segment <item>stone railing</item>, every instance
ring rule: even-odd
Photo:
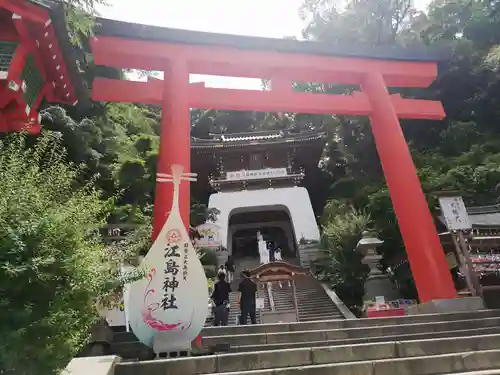
[[[113,375],[115,366],[120,360],[120,358],[116,356],[99,356],[97,357],[86,357],[76,358],[72,359],[65,369],[62,371],[61,375],[90,375],[88,374],[97,375]]]
[[[330,289],[328,285],[324,283],[321,283],[321,285],[328,296],[336,306],[340,313],[347,319],[357,319],[356,317],[332,289]]]

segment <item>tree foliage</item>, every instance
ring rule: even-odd
[[[91,180],[82,185],[79,180],[82,169],[78,166],[67,163],[59,138],[54,134],[48,134],[38,139],[34,146],[26,148],[24,135],[10,136],[0,144],[0,264],[0,334],[4,345],[0,345],[0,374],[55,374],[66,365],[86,341],[91,325],[97,317],[97,304],[113,300],[112,296],[124,281],[118,268],[126,255],[106,248],[101,241],[98,228],[105,220],[111,203],[103,199]]]
[[[346,305],[353,311],[359,314],[362,310],[364,291],[364,284],[370,268],[361,263],[362,255],[356,251],[357,242],[362,238],[362,233],[367,229],[370,222],[369,216],[353,208],[342,204],[337,201],[328,201],[322,219],[321,247],[325,255],[317,261],[315,265],[316,277],[321,281],[326,282],[331,286]]]
[[[103,257],[108,256],[98,238],[90,229],[102,222],[139,224],[143,225],[123,247],[137,254],[148,250],[160,129],[160,109],[154,106],[112,103],[95,103],[85,109],[50,107],[43,112],[43,128],[52,131],[53,135],[38,142],[27,138],[28,150],[16,142],[4,142],[0,149],[0,173],[2,177],[0,200],[1,239],[0,274],[1,289],[0,328],[8,348],[0,348],[1,368],[27,374],[36,373],[22,358],[40,358],[39,373],[52,373],[86,338],[86,327],[96,315],[91,301],[109,292],[109,279],[116,279],[116,270],[101,274],[102,267],[111,267],[117,261],[102,262]],[[488,204],[496,202],[500,171],[499,89],[500,85],[500,18],[497,3],[491,1],[433,0],[426,11],[415,10],[409,0],[305,0],[301,13],[307,22],[302,38],[338,44],[359,44],[390,47],[424,45],[443,48],[451,53],[450,59],[440,63],[438,79],[429,89],[389,89],[404,96],[442,101],[448,116],[444,121],[401,121],[403,130],[410,147],[425,194],[446,189],[463,190],[467,204]],[[318,130],[327,132],[327,144],[317,170],[308,170],[306,174],[315,176],[308,188],[323,229],[322,243],[330,256],[320,272],[349,306],[359,306],[362,286],[367,271],[353,250],[364,228],[369,224],[383,241],[384,266],[393,266],[405,258],[405,251],[373,139],[368,119],[354,116],[261,113],[193,109],[191,113],[192,137],[207,137],[209,133],[230,133],[269,129]],[[89,35],[97,0],[59,0],[66,5],[68,22],[75,35]],[[361,90],[356,86],[337,85],[333,82],[301,82],[294,84],[294,90],[342,95]],[[194,194],[192,198],[192,224],[197,225],[217,212],[206,211],[206,195]],[[394,274],[406,298],[415,296],[410,270],[401,266]],[[110,69],[104,71],[90,67],[85,74],[90,83],[96,73],[120,78],[124,72]],[[50,342],[54,349],[45,351],[48,357],[43,357],[33,344],[44,350]],[[58,141],[68,151],[64,154],[55,146]],[[436,204],[429,198],[431,209]]]
[[[405,97],[414,97],[442,101],[448,116],[444,121],[401,121],[404,133],[409,144],[425,194],[441,190],[462,190],[467,205],[495,204],[498,193],[495,188],[500,181],[498,165],[499,139],[497,93],[499,84],[498,55],[500,40],[497,32],[500,20],[496,3],[487,1],[467,1],[435,0],[431,2],[427,11],[413,9],[410,1],[352,0],[343,3],[333,0],[306,0],[302,10],[303,18],[309,22],[303,33],[304,38],[339,43],[363,43],[375,46],[410,46],[425,45],[451,52],[451,57],[439,65],[438,79],[430,88],[421,90],[412,89],[396,90]],[[330,182],[326,184],[326,198],[339,200],[369,213],[373,227],[385,242],[381,249],[386,266],[393,266],[406,258],[401,237],[367,119],[350,116],[332,116],[329,127],[329,140],[322,166]],[[416,297],[409,267],[401,267],[395,273],[405,297]],[[315,89],[328,93],[340,93],[346,89],[333,83],[315,84]],[[434,210],[436,203],[429,197],[429,207]],[[349,90],[360,90],[356,87]]]

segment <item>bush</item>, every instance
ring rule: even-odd
[[[83,184],[79,179],[80,168],[66,163],[64,152],[56,136],[48,134],[40,137],[32,148],[26,148],[24,135],[10,136],[0,144],[0,332],[2,344],[0,347],[0,374],[40,375],[58,374],[85,343],[91,326],[98,318],[96,303],[118,290],[121,283],[119,273],[120,255],[107,250],[103,245],[97,229],[105,218],[108,206],[93,187],[92,181]]]
[[[369,267],[361,263],[362,257],[355,249],[357,244],[370,222],[369,216],[359,212],[350,207],[339,206],[333,215],[331,206],[326,214],[328,216],[323,222],[321,241],[321,247],[325,255],[314,264],[316,277],[321,281],[328,283],[336,292],[341,300],[355,313],[360,313],[363,304],[364,284],[369,271]]]
[[[202,248],[198,250],[198,254],[201,264],[205,266],[217,266],[218,262],[217,261],[217,257],[213,250],[206,248]]]
[[[205,274],[207,279],[212,278],[210,279],[215,280],[217,277],[217,272],[215,270],[211,269],[205,268]]]

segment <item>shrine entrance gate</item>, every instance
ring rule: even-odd
[[[403,98],[389,93],[386,87],[403,87],[424,88],[429,86],[437,76],[437,57],[426,50],[385,51],[380,47],[371,50],[364,45],[361,50],[337,48],[317,42],[271,39],[196,32],[147,26],[101,19],[92,44],[92,51],[95,63],[99,65],[164,72],[164,80],[152,80],[141,82],[96,78],[93,85],[93,99],[100,101],[130,102],[162,105],[160,146],[157,169],[159,173],[170,173],[170,165],[177,164],[184,166],[184,172],[190,172],[190,108],[274,112],[288,112],[369,116],[375,141],[421,302],[438,299],[456,298],[456,293],[442,248],[407,145],[398,119],[442,119],[445,115],[442,106],[439,102]],[[266,91],[208,88],[202,83],[189,84],[189,74],[200,74],[268,79],[271,83],[271,89]],[[315,82],[360,85],[362,91],[349,95],[334,95],[294,92],[292,82]],[[154,237],[161,230],[170,209],[173,191],[171,184],[157,183],[154,216]],[[180,193],[180,208],[185,225],[189,225],[189,182],[183,182]]]

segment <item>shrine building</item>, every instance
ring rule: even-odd
[[[40,132],[39,109],[44,101],[61,104],[72,105],[77,104],[77,93],[81,94],[83,85],[79,75],[78,61],[74,58],[71,37],[66,28],[63,10],[59,7],[51,7],[35,1],[26,1],[6,0],[0,2],[0,132],[26,131],[31,134],[36,134]]]
[[[209,139],[193,138],[191,143],[192,155],[192,170],[199,175],[198,184],[208,184],[216,192],[210,195],[208,206],[220,211],[216,222],[222,245],[228,251],[220,254],[220,262],[230,255],[237,259],[248,258],[249,264],[258,259],[256,234],[259,230],[266,240],[282,248],[283,259],[300,261],[302,265],[307,265],[314,254],[308,254],[303,245],[299,250],[299,243],[318,242],[320,235],[309,193],[303,185],[310,175],[317,173],[317,167],[325,142],[325,134],[317,132],[295,132],[278,130],[232,134],[211,134]]]

